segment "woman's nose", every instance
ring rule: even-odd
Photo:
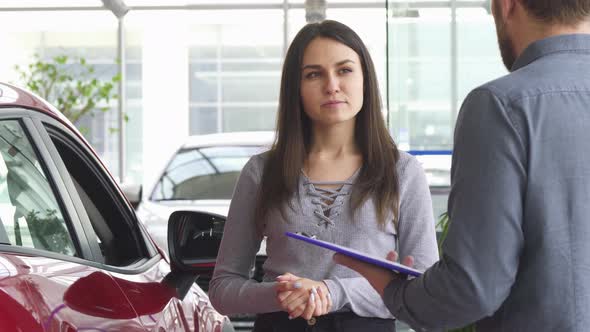
[[[325,85],[325,89],[327,94],[332,94],[336,93],[340,91],[339,80],[335,75],[328,75],[327,78]]]

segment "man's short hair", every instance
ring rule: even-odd
[[[531,14],[542,21],[549,23],[554,23],[566,25],[575,25],[590,17],[590,0],[520,0],[521,2],[529,12]]]

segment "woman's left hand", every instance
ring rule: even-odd
[[[276,289],[277,293],[277,298],[283,310],[289,313],[290,319],[301,317],[307,320],[311,319],[311,317],[324,315],[330,312],[332,304],[327,286],[321,281],[316,281],[305,278],[301,278],[290,273],[286,273],[278,277]]]

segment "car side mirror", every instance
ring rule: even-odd
[[[176,211],[170,215],[168,223],[168,246],[172,269],[178,271],[198,273],[202,276],[211,276],[214,268],[223,233],[226,218],[220,215],[205,212],[187,211]]]
[[[133,207],[136,210],[138,206],[141,201],[142,197],[142,185],[138,184],[130,183],[121,183],[120,186],[121,190]]]

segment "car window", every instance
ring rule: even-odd
[[[91,224],[105,264],[116,266],[124,266],[129,265],[144,257],[144,242],[139,236],[137,227],[124,212],[126,205],[119,195],[108,189],[108,180],[100,165],[75,142],[62,133],[52,127],[48,127],[48,132],[64,163]]]
[[[266,149],[260,146],[221,146],[219,147],[207,147],[184,149],[179,151],[173,158],[157,183],[152,194],[152,200],[189,200],[212,199],[230,199],[240,172],[251,156]]]
[[[2,120],[0,124],[0,216],[3,233],[6,237],[5,241],[12,245],[40,249],[72,256],[77,255],[73,241],[56,198],[33,147],[21,125],[17,120]]]

